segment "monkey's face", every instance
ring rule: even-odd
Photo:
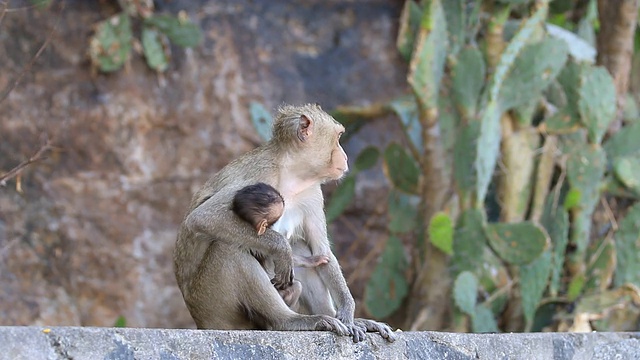
[[[280,113],[274,124],[274,143],[292,147],[295,150],[290,153],[289,162],[295,165],[288,165],[305,179],[316,179],[322,181],[337,180],[343,177],[348,170],[347,157],[339,142],[341,136],[345,130],[343,126],[318,106],[309,104],[301,107],[290,107],[286,106],[280,109]]]
[[[255,227],[258,235],[261,235],[276,222],[277,222],[284,212],[284,201],[278,201],[269,205],[268,209],[262,218],[258,218],[260,214],[254,214],[256,217],[255,221],[253,221]]]
[[[348,172],[348,158],[340,143],[340,139],[345,130],[344,127],[329,115],[323,112],[315,117],[314,131],[309,140],[311,149],[308,164],[310,168],[314,168],[318,173],[318,178],[322,178],[326,181],[341,179]]]
[[[329,176],[331,180],[338,180],[346,174],[348,170],[347,156],[345,152],[341,146],[339,140],[345,129],[340,125],[334,138],[334,142],[332,145],[332,149],[330,163],[330,168],[331,170]]]

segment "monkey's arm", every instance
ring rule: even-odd
[[[209,238],[214,238],[218,241],[226,241],[234,244],[241,248],[256,251],[272,257],[274,262],[274,269],[275,275],[272,281],[276,288],[282,289],[291,285],[293,281],[293,270],[292,251],[289,242],[280,234],[270,229],[260,236],[248,223],[240,220],[230,209],[230,203],[234,193],[230,191],[225,192],[219,191],[191,211],[185,219],[185,225],[190,231],[207,234]]]
[[[331,252],[326,229],[326,219],[322,207],[315,206],[314,209],[309,209],[304,227],[305,231],[305,237],[311,250],[312,254],[327,254],[330,259],[327,264],[315,269],[318,274],[329,291],[332,299],[336,306],[336,317],[344,323],[348,328],[355,341],[359,341],[363,340],[365,331],[374,332],[378,332],[381,336],[389,341],[395,341],[395,337],[390,327],[386,324],[371,320],[365,319],[354,319],[355,306],[355,302],[350,292],[335,255]],[[320,211],[313,210],[320,209]]]
[[[305,239],[313,255],[325,255],[329,256],[329,261],[327,264],[317,268],[317,271],[328,290],[336,306],[336,317],[348,325],[353,324],[355,308],[355,302],[350,292],[343,274],[336,258],[331,251],[326,228],[326,220],[322,204],[311,206],[306,210],[306,216],[304,222]],[[321,192],[319,197],[322,202]]]

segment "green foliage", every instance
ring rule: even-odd
[[[587,281],[585,285],[585,292],[597,292],[605,290],[610,285],[616,265],[616,256],[615,247],[610,238],[604,238],[591,244],[588,250],[587,257],[589,264],[587,271]]]
[[[439,212],[431,218],[428,230],[430,242],[435,245],[434,246],[447,254],[451,255],[453,252],[453,227],[451,219],[445,212]]]
[[[626,157],[620,157],[614,160],[613,170],[618,180],[620,180],[627,188],[640,193],[640,159],[636,156],[628,156]]]
[[[606,69],[602,67],[583,67],[580,77],[579,100],[578,105],[581,118],[588,131],[589,140],[593,144],[599,144],[610,123],[614,118],[616,110],[616,92],[613,80]]]
[[[541,224],[547,230],[552,245],[551,272],[549,286],[549,291],[552,296],[557,296],[561,282],[561,277],[564,265],[565,253],[569,238],[569,216],[566,210],[567,201],[565,201],[565,208],[554,205],[554,197],[552,193],[546,198],[545,207],[541,220]]]
[[[459,54],[456,63],[453,68],[453,74],[452,78],[453,82],[452,91],[453,97],[460,112],[466,119],[473,119],[477,112],[477,108],[482,90],[485,84],[486,68],[482,53],[476,47],[469,47],[462,50]]]
[[[417,211],[416,206],[418,201],[415,196],[408,195],[401,192],[392,190],[389,194],[388,207],[389,220],[388,227],[389,231],[395,234],[400,234],[409,232],[415,230],[417,226]]]
[[[532,323],[538,305],[543,296],[552,267],[552,252],[549,250],[543,252],[540,256],[529,264],[520,266],[520,285],[522,300],[522,304],[524,316],[527,323]]]
[[[409,62],[409,95],[361,110],[335,114],[352,133],[378,115],[395,114],[404,133],[404,143],[392,143],[384,149],[368,148],[357,156],[352,174],[341,183],[327,205],[327,218],[333,221],[353,199],[357,172],[375,167],[382,154],[382,168],[391,188],[388,199],[389,242],[366,287],[365,304],[375,317],[385,317],[397,310],[408,293],[409,283],[416,288],[415,297],[432,290],[419,287],[432,285],[420,280],[430,278],[410,271],[398,236],[412,240],[413,262],[411,269],[431,269],[430,256],[443,256],[440,251],[425,251],[425,245],[431,245],[450,255],[448,275],[454,280],[452,288],[434,291],[452,291],[455,318],[468,317],[472,332],[499,332],[497,317],[505,328],[540,331],[543,326],[558,325],[554,312],[567,311],[565,301],[577,302],[581,311],[591,314],[609,314],[611,309],[632,302],[629,284],[640,286],[640,206],[634,205],[619,226],[608,228],[599,221],[597,232],[591,229],[593,217],[602,195],[626,197],[612,210],[624,212],[626,203],[640,200],[640,125],[636,109],[627,110],[623,130],[604,140],[605,133],[616,112],[616,94],[610,74],[594,65],[595,49],[590,43],[597,25],[594,0],[589,1],[585,15],[575,20],[573,0],[496,0],[490,3],[477,0],[435,0],[426,2],[406,1],[401,18],[397,44],[401,56]],[[442,190],[447,202],[435,206],[424,196],[432,191],[430,179],[442,169],[441,178],[454,180]],[[605,330],[613,326],[609,315],[590,324]],[[622,302],[612,301],[614,294],[624,297]],[[502,316],[508,305],[510,316]],[[456,321],[456,326],[468,326],[464,322]],[[413,295],[407,301],[415,305]]]
[[[132,19],[139,17],[143,18],[140,37],[143,52],[147,63],[150,68],[158,72],[164,72],[168,67],[169,58],[168,54],[169,46],[165,40],[165,36],[173,43],[182,47],[193,47],[199,44],[203,38],[200,28],[195,24],[182,16],[176,17],[169,15],[151,15],[153,9],[139,10],[136,6],[126,7],[123,11],[97,24],[95,34],[91,37],[89,47],[89,56],[93,66],[103,72],[113,72],[119,70],[125,63],[129,59],[134,39],[132,28],[140,28],[135,24],[131,24]],[[47,3],[47,1],[40,1],[39,3]]]
[[[388,177],[396,188],[410,194],[419,194],[418,186],[420,171],[414,159],[406,151],[402,146],[396,143],[391,143],[386,148],[383,155],[384,161],[384,168],[386,176]]]
[[[399,308],[408,292],[408,283],[404,274],[408,267],[408,265],[401,240],[394,236],[390,236],[379,262],[372,273],[370,281],[366,284],[364,301],[369,312],[374,316],[378,318],[383,318],[389,315]]]
[[[465,42],[466,38],[466,12],[467,0],[444,0],[442,4],[446,19],[447,29],[449,36],[449,54],[456,55]]]
[[[249,110],[252,122],[258,134],[263,141],[268,141],[272,138],[272,133],[273,119],[271,115],[262,104],[255,102],[251,102]]]
[[[422,11],[419,5],[412,0],[406,0],[404,5],[400,20],[399,33],[397,39],[397,48],[403,58],[408,61],[410,60],[413,52],[415,37],[415,35],[419,27],[422,15]]]
[[[578,298],[578,297],[582,292],[586,281],[586,277],[583,273],[579,273],[578,275],[572,278],[568,286],[567,294],[567,298],[569,301],[573,301]]]
[[[476,173],[476,200],[477,204],[483,204],[485,199],[497,160],[499,154],[501,134],[500,123],[501,112],[497,102],[491,101],[484,110],[480,123],[479,136],[477,141],[471,143],[476,145],[475,175]]]
[[[187,19],[182,19],[169,15],[155,15],[144,20],[145,25],[155,27],[164,34],[175,44],[182,47],[196,47],[202,40],[202,34],[200,28],[195,24]]]
[[[458,218],[454,232],[453,245],[453,256],[451,260],[452,268],[454,275],[466,271],[474,271],[482,266],[483,260],[480,255],[483,254],[486,243],[486,239],[484,235],[484,215],[479,209],[467,209],[461,213]]]
[[[546,24],[546,29],[550,35],[558,39],[565,41],[568,47],[569,54],[577,61],[582,62],[593,63],[595,62],[596,50],[593,45],[581,38],[576,34],[559,26],[550,23]],[[562,21],[566,19],[565,17],[561,17]],[[551,4],[558,2],[554,0]]]
[[[128,60],[132,45],[132,32],[129,17],[124,14],[115,15],[110,18],[99,23],[96,28],[96,33],[92,38],[90,43],[89,54],[93,64],[97,66],[102,72],[112,72],[120,69],[124,64]]]
[[[114,327],[119,328],[123,328],[127,326],[126,324],[127,322],[125,317],[121,315],[121,316],[118,317],[113,326]]]
[[[498,332],[498,327],[494,317],[493,313],[490,309],[483,305],[477,305],[475,309],[474,315],[471,320],[472,320],[472,331],[478,333],[489,333]]]
[[[326,207],[326,218],[328,222],[335,220],[347,207],[355,196],[355,181],[356,179],[354,175],[349,175],[343,179],[341,183],[336,189]]]
[[[626,126],[609,139],[603,146],[605,150],[607,157],[610,161],[623,157],[630,156],[636,156],[640,155],[640,148],[638,145],[638,139],[640,139],[640,123],[635,123],[629,126]]]
[[[541,92],[553,81],[565,64],[568,55],[566,45],[563,41],[550,38],[539,42],[527,45],[519,52],[513,63],[508,69],[508,73],[503,82],[499,90],[499,98],[502,109],[507,110],[522,106],[530,102],[532,97]],[[540,56],[540,54],[545,54],[545,56]]]
[[[168,67],[168,57],[165,51],[160,33],[152,29],[147,28],[143,28],[141,37],[143,50],[147,63],[150,68],[159,72],[165,71]]]
[[[419,120],[417,104],[414,97],[410,96],[405,96],[394,100],[388,105],[396,114],[399,118],[404,131],[412,146],[418,153],[422,153],[423,149],[421,135],[422,127]]]
[[[459,127],[456,138],[456,145],[453,149],[453,172],[456,188],[462,199],[467,203],[476,188],[477,178],[475,164],[477,148],[475,144],[479,136],[480,126],[480,121],[471,121],[470,123]]]
[[[36,7],[37,9],[41,10],[48,7],[52,2],[52,0],[30,0],[30,3]]]
[[[377,162],[380,155],[380,151],[375,146],[369,146],[361,151],[356,160],[354,166],[356,171],[361,171],[369,169],[376,165]]]
[[[640,287],[640,203],[636,203],[628,212],[625,217],[620,223],[619,231],[615,234],[617,261],[614,281],[618,287],[626,283],[630,283]]]
[[[571,188],[567,194],[565,198],[565,200],[563,206],[565,210],[570,210],[576,208],[581,202],[581,198],[582,194],[580,189],[578,188]]]
[[[472,317],[475,313],[478,289],[478,280],[474,274],[468,271],[465,271],[458,275],[453,286],[453,294],[454,300],[459,309]]]
[[[438,104],[438,96],[440,89],[440,82],[444,72],[444,66],[446,57],[447,37],[445,18],[443,9],[441,4],[441,0],[432,0],[426,5],[422,15],[421,24],[415,42],[415,48],[410,65],[408,80],[420,105],[424,109],[437,108]]]
[[[489,243],[496,253],[505,261],[511,264],[518,265],[524,265],[530,263],[535,259],[539,257],[546,248],[547,240],[547,236],[543,230],[537,225],[531,222],[521,222],[519,223],[498,223],[488,224],[485,229]]]
[[[579,205],[572,210],[574,223],[573,222],[572,241],[578,248],[578,252],[581,253],[585,250],[588,243],[591,224],[591,216],[599,199],[600,193],[600,183],[605,171],[606,159],[605,153],[599,145],[592,145],[582,142],[572,143],[567,162],[567,177],[572,188],[579,189],[580,193],[580,200]]]

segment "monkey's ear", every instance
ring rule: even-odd
[[[304,142],[311,136],[313,123],[306,115],[301,115],[299,119],[298,129],[297,134],[298,138],[303,142]]]
[[[264,219],[262,219],[257,225],[257,233],[259,236],[263,234],[266,230],[268,225],[267,221]]]

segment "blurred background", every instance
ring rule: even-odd
[[[0,9],[0,325],[60,325],[194,328],[173,275],[172,253],[177,231],[193,193],[214,173],[230,161],[267,140],[272,114],[280,104],[318,103],[348,128],[343,142],[352,170],[344,180],[324,186],[330,238],[357,304],[356,316],[380,319],[404,330],[442,330],[458,332],[640,330],[640,113],[638,0],[305,0],[301,1],[199,0],[1,0]]]

